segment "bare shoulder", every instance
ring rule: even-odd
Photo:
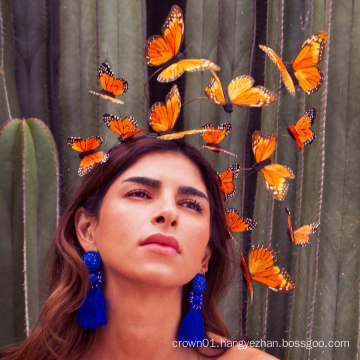
[[[235,346],[226,351],[221,357],[220,355],[219,359],[226,360],[239,360],[243,359],[252,360],[277,360],[279,359],[258,349],[250,347],[245,347],[247,348]]]

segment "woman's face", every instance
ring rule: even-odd
[[[196,273],[205,271],[211,253],[208,247],[210,231],[210,208],[207,191],[199,170],[190,160],[181,154],[167,152],[165,153],[152,153],[141,158],[116,179],[107,192],[103,200],[98,220],[91,230],[97,249],[101,256],[106,276],[114,276],[166,286],[182,286],[191,280]]]

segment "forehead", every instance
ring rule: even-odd
[[[152,178],[163,182],[167,181],[182,185],[196,185],[206,191],[206,187],[199,169],[190,159],[180,153],[170,152],[156,152],[145,155],[138,160],[130,167],[123,172],[118,179],[120,182],[129,177],[136,176],[140,176]]]

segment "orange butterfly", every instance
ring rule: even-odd
[[[312,143],[315,139],[315,135],[314,131],[310,128],[313,124],[315,120],[316,116],[316,109],[311,108],[299,119],[295,126],[290,123],[287,129],[291,137],[295,140],[298,147],[303,151],[303,145],[308,145]]]
[[[295,291],[295,283],[293,279],[287,271],[283,267],[275,266],[277,259],[275,251],[270,247],[266,245],[252,245],[249,253],[248,262],[248,267],[247,267],[241,251],[239,251],[244,269],[244,274],[250,290],[251,298],[251,304],[253,300],[253,293],[252,280],[258,282],[263,285],[276,292],[289,293]]]
[[[271,49],[263,45],[259,45],[261,49],[265,52],[280,71],[285,85],[287,89],[292,96],[295,96],[295,86],[298,85],[309,95],[313,94],[320,90],[323,84],[324,76],[321,70],[316,65],[324,59],[324,57],[327,41],[327,33],[323,31],[319,31],[319,32],[307,39],[303,44],[299,52],[292,62],[282,61],[276,53]]]
[[[126,117],[123,119],[114,115],[105,113],[102,118],[106,125],[115,133],[119,136],[119,141],[122,142],[133,137],[135,135],[143,132],[147,129],[141,129],[137,130],[137,121],[132,116]]]
[[[310,241],[310,235],[317,231],[318,230],[320,226],[320,222],[318,221],[313,223],[309,225],[305,225],[294,231],[292,229],[290,213],[289,209],[285,207],[286,215],[287,213],[288,227],[288,235],[290,239],[295,245],[302,246],[306,246]]]
[[[255,131],[252,136],[252,148],[256,162],[252,167],[253,170],[260,173],[265,183],[267,189],[274,199],[281,201],[285,199],[288,190],[289,184],[287,179],[294,179],[295,177],[291,169],[286,166],[277,164],[272,164],[269,158],[273,152],[277,143],[277,138],[276,134],[272,134],[271,136],[260,131]]]
[[[205,88],[205,94],[210,100],[216,104],[221,104],[227,113],[231,113],[233,110],[233,106],[240,106],[261,107],[270,105],[273,101],[278,101],[278,96],[274,93],[262,86],[253,86],[255,80],[251,76],[245,75],[237,77],[231,81],[227,89],[223,89],[220,81],[215,72],[211,71],[213,78]]]
[[[122,100],[115,98],[115,96],[121,95],[127,92],[128,88],[128,84],[126,80],[121,78],[115,78],[113,73],[109,67],[106,63],[102,63],[99,67],[99,76],[101,85],[103,89],[99,92],[92,91],[90,90],[89,92],[96,95],[100,96],[102,98],[107,99],[114,103],[125,104]]]
[[[147,41],[144,48],[144,55],[146,63],[150,66],[157,66],[162,65],[161,69],[163,69],[157,79],[161,83],[174,81],[182,75],[184,71],[193,72],[211,70],[211,69],[217,71],[221,69],[218,66],[210,61],[205,59],[185,59],[185,55],[179,51],[183,38],[184,30],[183,13],[179,6],[174,5],[161,29],[162,35],[155,35],[150,37]]]
[[[224,202],[225,201],[234,196],[236,192],[236,188],[233,182],[237,177],[240,169],[240,165],[238,164],[233,164],[220,175],[220,174],[216,173],[218,182],[220,187],[223,198]]]
[[[172,132],[179,115],[181,107],[181,100],[179,91],[176,85],[174,85],[170,91],[166,96],[165,100],[165,104],[161,102],[157,102],[152,105],[148,112],[148,121],[153,130],[158,133],[169,132],[169,134],[159,135],[158,138],[168,140],[178,139],[190,134],[201,133],[204,131],[203,129],[189,130],[176,133]]]
[[[254,229],[256,227],[257,223],[251,219],[247,218],[240,218],[237,210],[233,208],[226,208],[225,211],[226,222],[228,227],[230,231],[229,231],[232,238],[234,239],[233,233],[236,232],[250,231]]]
[[[97,149],[102,143],[102,138],[98,136],[93,136],[87,139],[84,139],[80,137],[73,137],[67,138],[66,142],[70,147],[76,151],[80,152],[79,157],[81,160],[80,166],[78,170],[78,175],[83,176],[89,172],[93,167],[97,163],[102,163],[106,162],[108,158],[108,154],[101,151],[95,153],[95,149]]]
[[[205,130],[201,136],[206,142],[206,144],[202,148],[206,148],[215,152],[221,152],[219,151],[235,156],[237,155],[221,148],[219,144],[230,132],[232,128],[231,124],[229,123],[225,123],[220,125],[215,129],[213,125],[209,124],[205,125],[201,128]]]

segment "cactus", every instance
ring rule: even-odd
[[[47,290],[44,286],[44,280],[43,275],[46,263],[46,253],[57,223],[59,209],[58,205],[59,199],[58,169],[57,154],[53,138],[49,130],[43,122],[37,119],[22,120],[12,119],[5,123],[0,130],[0,166],[2,170],[2,180],[0,184],[1,206],[0,226],[2,230],[1,249],[1,265],[4,282],[1,299],[1,324],[0,329],[2,341],[8,342],[24,338],[36,319]]]
[[[255,340],[321,340],[349,340],[349,347],[305,348],[264,348],[281,359],[356,358],[359,341],[359,243],[357,239],[359,210],[357,175],[360,171],[355,158],[359,125],[357,118],[359,111],[357,66],[359,54],[357,18],[360,0],[337,3],[333,0],[305,1],[248,1],[224,0],[220,1],[182,0],[177,3],[183,10],[185,18],[185,45],[187,57],[210,59],[222,68],[218,75],[224,87],[236,76],[250,73],[255,79],[255,85],[263,85],[276,92],[282,85],[281,74],[258,47],[261,42],[277,51],[283,59],[291,61],[306,38],[320,30],[329,32],[325,59],[320,65],[326,75],[323,87],[317,94],[309,96],[298,90],[295,99],[284,89],[278,91],[279,103],[262,109],[235,108],[230,117],[218,106],[207,100],[196,100],[184,106],[177,128],[198,128],[206,123],[220,124],[231,120],[233,129],[223,144],[224,148],[238,155],[237,159],[228,157],[228,161],[241,163],[244,169],[252,165],[251,134],[257,129],[278,134],[279,143],[271,159],[279,163],[288,165],[295,173],[284,204],[272,199],[261,180],[243,170],[236,182],[238,189],[237,196],[227,205],[237,208],[243,216],[253,217],[259,224],[252,233],[238,237],[237,247],[243,249],[246,256],[251,244],[270,244],[278,253],[278,263],[286,268],[296,280],[296,290],[294,295],[276,294],[254,283],[255,301],[253,306],[248,305],[246,287],[240,271],[236,272],[230,292],[222,305],[222,310],[234,338],[247,334]],[[143,45],[149,36],[160,33],[161,27],[174,1],[129,1],[122,0],[79,2],[64,0],[60,5],[36,3],[37,9],[46,14],[47,22],[41,17],[30,20],[38,22],[34,26],[42,46],[39,50],[47,60],[47,72],[38,74],[35,69],[45,70],[45,58],[36,59],[37,67],[26,75],[32,79],[41,79],[36,113],[25,114],[23,104],[30,104],[21,82],[20,55],[32,64],[31,52],[24,53],[28,39],[20,34],[22,14],[20,3],[15,0],[12,9],[2,1],[0,12],[0,70],[0,103],[3,109],[1,122],[13,117],[40,117],[50,127],[57,144],[66,194],[61,201],[65,207],[76,188],[78,160],[65,144],[65,137],[100,135],[106,140],[105,148],[116,142],[116,136],[108,132],[101,119],[102,112],[111,112],[121,116],[133,115],[142,127],[146,126],[148,105],[143,96],[143,89],[148,77],[154,70],[147,67],[142,57]],[[16,186],[12,164],[19,163],[22,152],[20,132],[27,134],[39,122],[14,120],[2,130],[2,145],[1,160],[8,164],[2,188],[6,200],[0,204],[4,213]],[[90,89],[99,87],[97,68],[106,59],[117,77],[125,77],[129,83],[129,91],[123,97],[125,104],[117,108],[88,93]],[[287,135],[286,123],[295,123],[305,111],[313,106],[318,112],[313,128],[316,134],[316,141],[301,152]],[[288,241],[284,206],[288,206],[293,214],[294,228],[320,219],[321,227],[307,247],[298,249]],[[177,82],[184,101],[204,96],[204,88],[211,78],[209,71],[183,75]],[[10,312],[13,301],[12,289],[0,304],[9,324],[23,331],[24,305]],[[151,102],[162,101],[172,84],[158,84],[154,77],[146,87]],[[219,172],[229,166],[215,154],[203,151]],[[9,214],[4,245],[4,252],[10,255],[12,230]],[[22,276],[11,271],[12,257],[8,255],[5,260],[8,278]],[[13,256],[22,262],[21,234],[14,234],[20,254]],[[204,143],[197,135],[187,139],[198,147]],[[35,150],[26,152],[26,157],[36,157],[39,150],[35,144]],[[49,145],[48,156],[54,159],[54,149]],[[9,326],[1,325],[2,334],[7,334]],[[13,50],[12,29],[17,42]],[[27,90],[37,85],[26,82]],[[16,78],[19,97],[13,87]],[[60,63],[60,73],[56,72],[56,63]],[[44,34],[53,41],[44,42]],[[34,176],[32,169],[26,179]],[[57,187],[54,174],[52,184]]]

